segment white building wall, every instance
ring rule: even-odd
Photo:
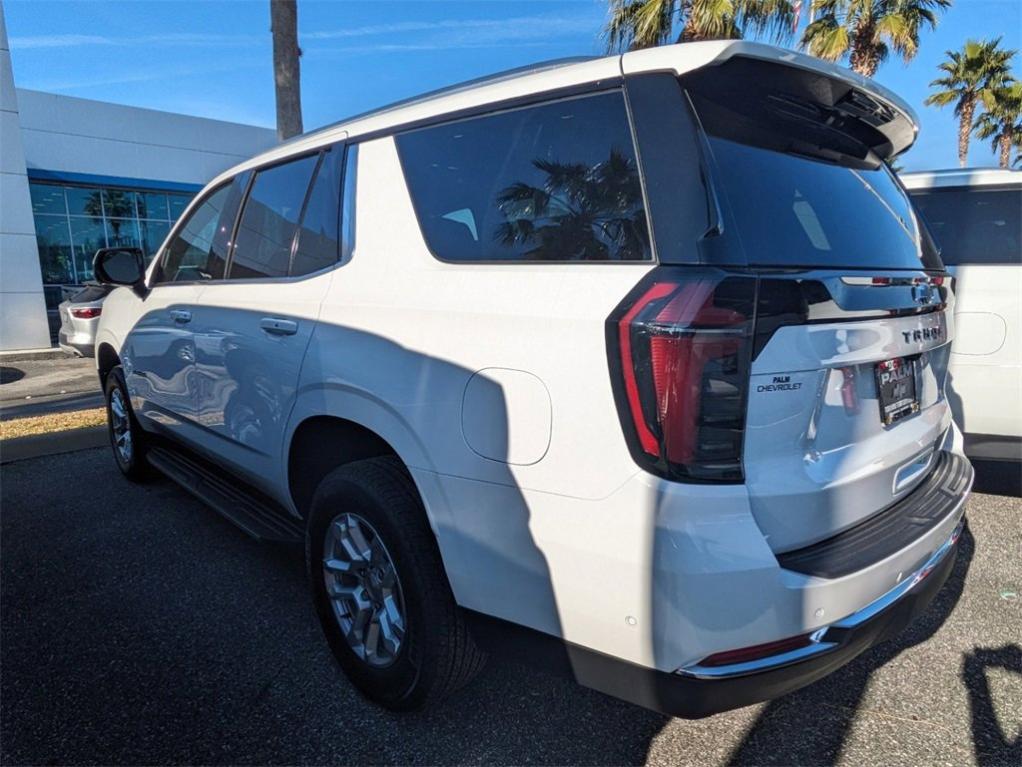
[[[76,174],[125,180],[126,184],[144,188],[146,181],[203,185],[224,170],[276,144],[275,130],[23,89],[16,90],[1,2],[0,5],[0,214],[0,351],[50,346],[50,342],[27,174],[37,169],[71,182]]]
[[[15,90],[5,23],[0,5],[0,351],[16,349],[47,347],[50,343],[41,276],[20,126],[18,102]]]
[[[276,141],[275,131],[258,127],[17,88],[21,128],[26,163],[29,169],[198,184],[202,185],[224,170],[272,146]]]

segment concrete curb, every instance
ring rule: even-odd
[[[0,464],[6,464],[29,459],[106,446],[109,444],[106,425],[23,437],[0,441]]]
[[[36,361],[41,361],[53,359],[73,358],[75,356],[57,347],[52,348],[8,351],[0,352],[0,364],[13,362]]]

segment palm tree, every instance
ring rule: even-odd
[[[1005,85],[1010,78],[1009,68],[1016,51],[999,48],[1001,37],[988,41],[968,40],[961,51],[946,51],[947,59],[938,66],[943,75],[929,84],[935,91],[924,101],[928,105],[945,106],[954,102],[954,114],[959,117],[958,157],[961,168],[966,166],[970,138],[973,128],[975,110],[979,102],[991,102],[995,90]]]
[[[297,0],[270,0],[271,22],[278,139],[283,140],[303,132],[300,87],[300,61],[301,51],[298,45],[297,30]]]
[[[506,246],[528,246],[528,258],[539,260],[635,260],[644,258],[650,249],[638,172],[634,161],[612,148],[607,160],[592,165],[536,159],[532,165],[546,177],[542,185],[534,185],[521,181],[510,184],[498,195],[497,204],[506,221],[495,230],[495,240]]]
[[[669,43],[673,41],[690,41],[720,39],[741,39],[748,33],[770,33],[778,42],[791,36],[797,16],[793,0],[610,0],[610,17],[604,31],[610,50],[641,49]]]
[[[806,27],[801,43],[811,54],[830,61],[837,61],[848,55],[850,68],[867,77],[872,77],[881,63],[885,61],[892,49],[907,63],[917,54],[920,32],[923,27],[936,28],[937,13],[950,6],[952,0],[812,0],[812,13],[814,20]]]
[[[1009,84],[994,90],[989,103],[985,103],[986,111],[977,119],[974,128],[979,139],[992,139],[992,146],[995,153],[999,153],[999,167],[1009,169],[1011,162],[1011,152],[1013,147],[1018,146],[1022,137],[1022,82],[1014,81]]]

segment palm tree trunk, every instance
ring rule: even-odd
[[[866,77],[873,77],[879,65],[879,59],[875,52],[867,46],[861,47],[854,47],[850,57],[850,68],[854,71]]]
[[[866,77],[873,77],[880,63],[880,58],[876,47],[873,42],[875,36],[874,23],[867,22],[855,29],[849,64],[852,70]]]
[[[270,0],[276,104],[277,128],[278,139],[283,140],[303,132],[300,89],[300,61],[301,51],[298,45],[297,32],[297,0]]]
[[[968,158],[968,152],[970,139],[973,128],[973,118],[975,107],[975,97],[963,98],[961,105],[958,144],[958,155],[960,167],[966,167]]]
[[[999,139],[999,147],[1000,151],[999,162],[1000,168],[1006,169],[1010,168],[1011,150],[1013,142],[1013,132],[1006,128]]]

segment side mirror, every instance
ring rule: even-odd
[[[129,286],[143,299],[148,292],[145,282],[145,268],[142,251],[137,248],[116,247],[99,249],[95,254],[93,261],[93,267],[94,275],[98,282],[106,284]]]

